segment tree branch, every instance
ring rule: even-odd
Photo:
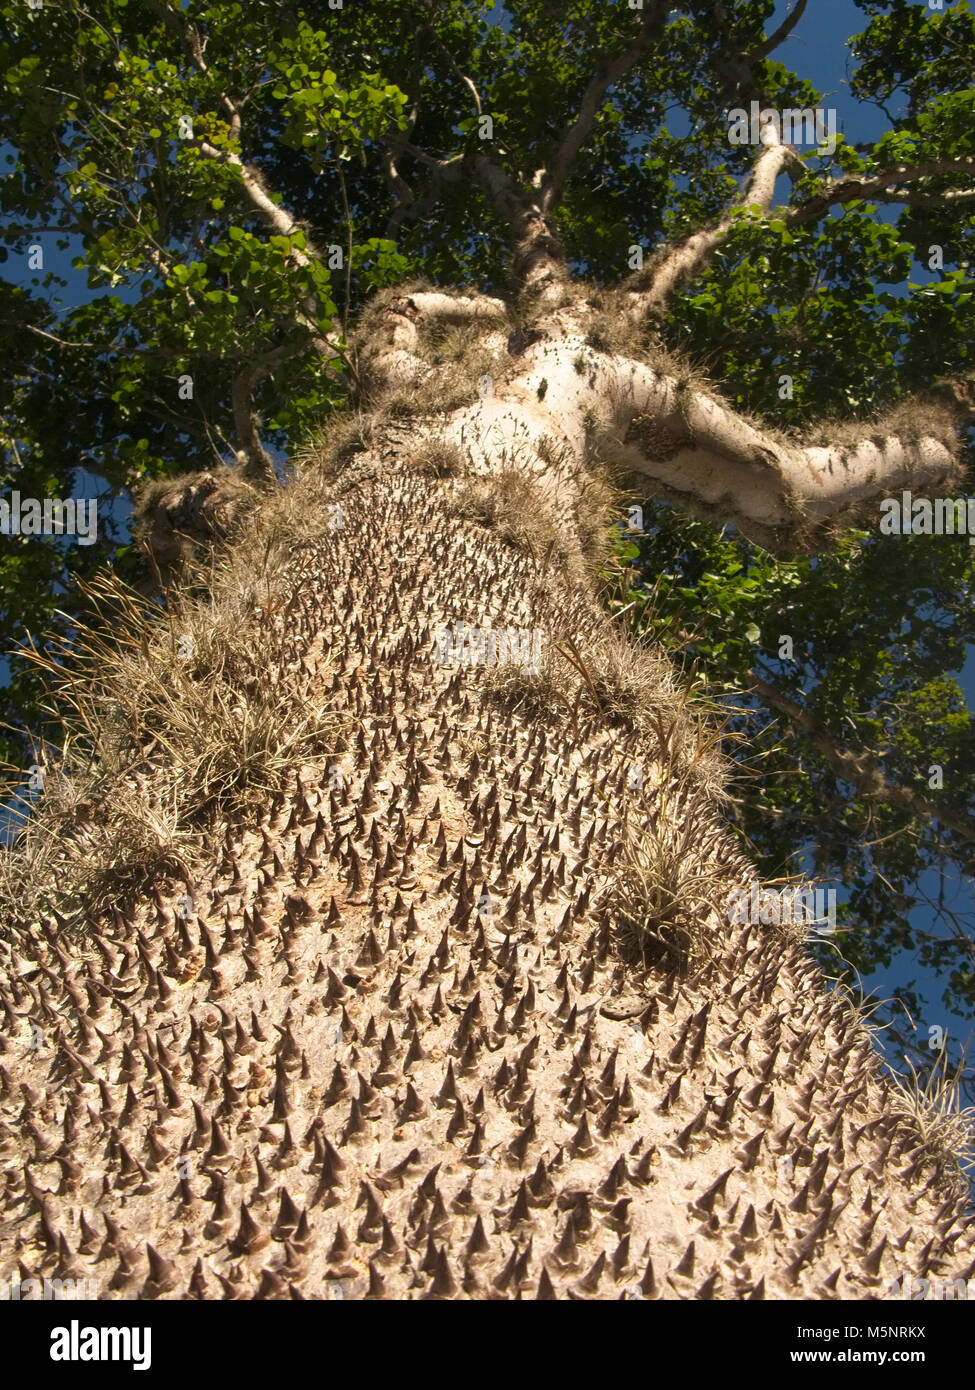
[[[879,760],[866,749],[856,752],[841,749],[811,715],[764,680],[753,670],[748,674],[756,692],[774,708],[786,715],[793,724],[810,738],[837,775],[855,787],[859,793],[869,799],[907,811],[913,816],[940,821],[942,825],[953,830],[970,843],[975,843],[975,827],[956,815],[937,806],[908,788],[893,786],[886,782]]]
[[[404,132],[396,132],[402,137],[399,141],[391,140],[388,148],[382,153],[381,164],[385,180],[390,192],[397,202],[389,217],[385,231],[388,238],[394,239],[400,226],[416,203],[416,198],[410,185],[399,171],[397,164],[397,158],[405,149],[406,140]]]
[[[246,163],[233,151],[222,151],[202,139],[197,146],[205,156],[229,165],[238,170],[243,190],[254,208],[266,221],[274,233],[288,237],[300,228],[297,222],[286,209],[275,203],[266,190],[261,175],[255,167]],[[306,311],[296,306],[295,320],[309,333],[312,345],[323,356],[334,356],[345,360],[340,344],[330,335],[322,336],[311,309]],[[311,265],[311,258],[298,247],[291,247],[288,253],[288,260],[300,269]]]
[[[515,242],[515,273],[525,288],[534,291],[543,299],[547,291],[562,283],[565,273],[563,255],[547,218],[536,200],[523,190],[507,171],[483,154],[473,153],[464,156],[464,167],[470,171],[498,214],[511,227]]]
[[[846,177],[834,180],[820,193],[779,213],[788,227],[816,220],[832,207],[856,200],[871,200],[893,202],[902,201],[897,192],[901,185],[916,183],[934,177],[962,173],[975,175],[975,158],[964,158],[951,160],[935,160],[913,165],[899,165],[875,175],[859,177]],[[937,192],[905,189],[907,193],[921,193],[925,198],[944,199],[950,201],[952,197],[967,199],[974,195],[972,190]]]
[[[524,285],[543,294],[548,283],[562,280],[564,273],[563,257],[549,223],[536,198],[528,192],[497,162],[481,152],[471,151],[447,157],[434,156],[408,142],[398,142],[393,135],[387,140],[392,149],[399,148],[432,170],[436,178],[448,182],[455,182],[466,174],[475,181],[485,194],[498,216],[511,228],[515,244],[515,272]]]
[[[565,134],[552,160],[541,179],[539,209],[546,216],[558,202],[573,161],[589,137],[606,93],[638,60],[661,35],[665,26],[668,12],[666,3],[658,3],[641,19],[640,32],[628,48],[609,61],[603,71],[590,81],[583,95],[578,116]]]
[[[260,438],[257,414],[254,408],[253,393],[255,388],[293,350],[282,344],[250,363],[234,377],[232,384],[232,408],[238,447],[245,457],[244,475],[255,481],[268,480],[273,477],[273,463],[264,449]]]
[[[374,387],[382,390],[412,386],[429,368],[419,349],[419,324],[439,321],[470,322],[505,322],[506,310],[503,302],[486,296],[455,296],[435,291],[422,291],[417,293],[392,295],[382,306],[383,331],[363,354],[362,365]]]
[[[792,444],[766,434],[723,403],[633,360],[620,360],[616,372],[616,433],[603,444],[620,465],[654,478],[669,494],[709,506],[720,505],[729,519],[766,532],[769,545],[782,528],[794,535],[907,486],[916,491],[957,482],[961,474],[957,425],[972,412],[971,403],[959,388],[923,438],[880,424],[864,423],[862,441],[840,447]]]
[[[338,172],[347,237],[346,242],[346,257],[343,312],[342,319],[342,336],[345,341],[348,336],[348,318],[351,305],[351,287],[353,240],[353,227],[344,173],[340,165]]]
[[[382,158],[382,166],[387,185],[397,199],[386,225],[386,236],[394,238],[401,224],[408,216],[415,220],[431,210],[436,204],[442,184],[458,181],[463,172],[464,155],[458,155],[442,158],[431,155],[410,143],[407,132],[395,131],[386,137],[388,147]],[[418,199],[407,181],[398,170],[397,158],[405,152],[432,172],[425,191]]]
[[[975,188],[963,190],[944,190],[938,193],[932,192],[928,193],[898,189],[889,190],[882,194],[874,194],[873,199],[878,202],[893,203],[937,209],[953,203],[969,202],[975,200]]]
[[[180,40],[192,63],[203,76],[210,77],[210,71],[204,59],[203,46],[198,26],[161,0],[147,0],[149,7],[157,13],[166,25]],[[239,134],[240,119],[237,107],[228,94],[222,91],[217,91],[217,97],[231,121],[232,133],[235,139]]]
[[[238,171],[244,193],[254,209],[263,217],[274,233],[289,237],[298,227],[296,220],[270,197],[259,172],[253,165],[245,163],[233,149],[221,151],[204,139],[196,145],[206,157],[228,165]],[[192,63],[202,75],[209,77],[211,72],[204,58],[204,45],[197,26],[162,0],[147,0],[151,7],[180,39]],[[298,310],[295,318],[309,332],[313,345],[323,356],[343,354],[333,338],[321,336],[311,310],[308,314]],[[241,119],[237,105],[226,92],[218,88],[216,95],[229,118],[229,136],[231,144],[240,143]],[[288,258],[296,267],[303,268],[311,264],[310,258],[298,248],[292,246]]]
[[[661,260],[651,269],[649,286],[634,293],[631,298],[631,313],[638,317],[661,310],[673,294],[704,267],[734,225],[737,214],[747,207],[757,205],[764,214],[771,210],[776,180],[782,172],[791,167],[805,168],[792,148],[780,140],[772,127],[766,127],[766,145],[757,158],[744,189],[724,217],[712,227],[693,234],[677,245],[668,249]]]
[[[763,137],[769,142],[756,161],[747,186],[726,216],[713,227],[696,233],[668,250],[652,269],[649,287],[635,292],[631,298],[631,313],[638,318],[661,310],[674,293],[703,268],[734,225],[735,214],[746,207],[756,205],[766,214],[771,211],[776,179],[784,171],[806,169],[792,148],[779,140],[770,126]],[[777,215],[790,227],[818,220],[830,207],[857,200],[871,199],[881,202],[917,203],[928,206],[975,199],[975,189],[938,192],[904,189],[899,186],[953,173],[975,173],[975,159],[931,160],[917,165],[901,165],[871,177],[835,179],[823,192],[792,207],[776,209]]]
[[[452,180],[460,176],[465,156],[461,154],[445,157],[434,156],[406,140],[402,145],[402,149],[423,164],[433,169],[443,176],[447,176]]]
[[[246,371],[235,376],[232,383],[232,409],[239,452],[244,458],[244,472],[247,477],[257,479],[271,478],[273,471],[272,464],[262,445],[253,404],[252,390],[255,383],[250,372]]]
[[[34,333],[63,347],[74,349],[92,349],[100,346],[93,342],[68,342],[32,324],[24,324],[23,327],[28,331]]]
[[[778,28],[760,44],[742,55],[744,62],[750,65],[764,59],[787,39],[793,31],[801,18],[806,8],[807,0],[796,0],[792,10],[786,17]]]
[[[200,140],[197,146],[204,155],[211,159],[229,165],[238,170],[242,187],[255,210],[263,216],[272,230],[279,235],[289,236],[298,229],[298,224],[288,211],[273,201],[266,189],[259,173],[254,166],[246,164],[233,150],[221,151],[205,140]],[[303,267],[311,263],[309,258],[297,248],[293,248],[292,254],[296,264]]]

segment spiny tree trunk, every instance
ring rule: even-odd
[[[900,1274],[967,1278],[975,1267],[963,1186],[896,1113],[868,1032],[794,939],[776,929],[728,925],[725,898],[755,876],[721,827],[719,773],[706,732],[660,660],[620,639],[599,609],[585,563],[595,520],[592,453],[615,446],[650,472],[727,505],[732,515],[775,527],[797,493],[820,515],[856,496],[858,459],[843,494],[814,452],[768,442],[689,385],[681,388],[646,363],[586,343],[593,315],[582,295],[552,281],[528,332],[512,332],[497,301],[420,292],[389,297],[368,315],[359,360],[371,407],[344,471],[328,451],[239,526],[230,551],[256,556],[287,517],[286,558],[253,615],[281,644],[280,670],[260,674],[309,687],[346,721],[335,751],[293,767],[287,787],[254,820],[228,819],[214,841],[199,833],[187,882],[165,877],[72,935],[51,914],[12,927],[5,959],[2,1115],[6,1173],[0,1243],[5,1274],[95,1278],[104,1297],[840,1298],[875,1298]],[[439,388],[424,342],[424,318],[480,324],[481,346],[507,354],[489,395],[445,414],[398,422],[392,391]],[[443,628],[542,630],[541,671],[436,661]],[[883,463],[892,487],[902,465],[950,467],[935,439],[891,444]],[[157,506],[154,523],[218,513],[212,481]],[[653,454],[626,440],[635,419],[675,443]]]

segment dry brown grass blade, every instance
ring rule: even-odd
[[[299,580],[287,570],[294,553],[282,540],[282,518],[273,514],[260,525],[251,555],[264,553],[256,571],[246,553],[234,551],[226,564],[214,564],[201,591],[169,590],[165,607],[143,597],[108,572],[79,587],[93,617],[41,646],[30,637],[21,655],[42,674],[47,689],[43,707],[60,723],[59,777],[48,780],[13,846],[3,850],[0,865],[0,910],[9,920],[23,922],[47,903],[62,902],[81,924],[141,890],[156,874],[183,870],[201,829],[245,815],[268,798],[303,760],[333,748],[341,726],[317,688],[327,660],[323,655],[314,675],[301,665],[296,676],[281,612]]]
[[[960,1079],[964,1064],[964,1057],[954,1069],[950,1069],[947,1051],[948,1038],[946,1033],[927,1080],[923,1082],[911,1061],[904,1057],[910,1074],[908,1079],[893,1072],[894,1111],[913,1127],[921,1144],[936,1160],[948,1160],[960,1173],[970,1179],[975,1175],[975,1108],[960,1106]]]

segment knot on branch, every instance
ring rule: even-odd
[[[630,423],[624,437],[624,443],[636,445],[648,459],[666,461],[676,456],[683,449],[691,447],[695,444],[694,436],[688,428],[680,428],[675,422],[663,420],[656,411],[638,414]]]

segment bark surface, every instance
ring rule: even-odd
[[[166,879],[75,936],[50,918],[8,931],[1,999],[8,1019],[0,1077],[5,1161],[0,1265],[9,1277],[93,1277],[102,1297],[875,1298],[900,1274],[967,1279],[975,1265],[963,1185],[897,1116],[871,1039],[842,995],[831,993],[800,942],[772,928],[731,926],[721,909],[728,892],[755,878],[722,826],[713,766],[664,661],[621,641],[600,610],[586,572],[578,513],[585,506],[586,406],[619,396],[643,410],[667,389],[647,369],[599,354],[556,322],[484,401],[405,425],[385,416],[345,471],[322,475],[310,464],[297,485],[290,558],[260,619],[280,632],[286,662],[347,718],[343,747],[303,767],[254,823],[228,823],[185,883]],[[637,958],[616,890],[630,843],[678,846],[680,884],[708,878],[710,908],[688,894],[689,929],[707,946],[699,969],[683,974],[674,958]],[[438,636],[460,622],[482,630],[542,630],[542,673],[436,660]],[[430,374],[415,344],[415,306],[398,300],[383,312],[368,371],[386,389]],[[502,517],[469,513],[470,491],[515,470],[538,545]],[[439,478],[417,468],[444,441],[465,451],[467,474]],[[699,452],[717,437],[690,409],[683,417]],[[756,498],[779,462],[752,460]],[[231,545],[255,545],[247,527]]]

